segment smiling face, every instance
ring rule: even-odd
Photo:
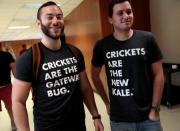
[[[40,14],[40,18],[38,20],[38,24],[40,27],[43,33],[48,37],[52,39],[56,39],[55,40],[59,39],[64,27],[64,25],[63,14],[61,10],[58,6],[54,5],[49,5],[51,6],[43,7],[41,10]]]
[[[130,4],[128,1],[124,1],[126,2],[119,3],[114,5],[113,10],[113,12],[112,17],[109,17],[109,21],[113,26],[115,31],[129,31],[131,29],[133,22],[134,18],[131,5]]]

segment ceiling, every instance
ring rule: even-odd
[[[35,22],[36,20],[36,15],[38,7],[43,3],[47,1],[48,0],[0,0],[0,19],[1,17],[0,24],[0,41],[8,41],[17,40],[34,39],[38,39],[41,37],[41,33],[40,32],[36,26]],[[52,0],[55,2],[60,5],[64,15],[64,18],[84,0]]]

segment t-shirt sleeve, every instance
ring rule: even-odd
[[[91,62],[93,66],[98,67],[100,67],[104,64],[102,52],[102,48],[99,42],[99,40],[95,45],[94,50],[93,48],[93,53]]]
[[[33,78],[32,63],[32,51],[30,48],[28,51],[24,53],[17,59],[16,64],[16,69],[15,78],[20,80],[28,82],[32,82]]]
[[[79,71],[81,72],[85,70],[85,62],[84,57],[81,51],[77,48],[76,47],[77,51],[77,54],[78,52],[77,57],[78,57],[77,60],[78,58],[78,63]]]
[[[151,33],[150,38],[148,44],[148,57],[149,63],[153,63],[162,59],[163,57],[159,47],[158,46],[158,45],[155,39]]]
[[[12,55],[8,52],[7,52],[9,63],[11,63],[15,62],[15,61]]]

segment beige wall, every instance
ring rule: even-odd
[[[150,4],[151,22],[151,28],[159,44],[162,51],[164,57],[164,61],[167,62],[180,63],[180,0],[150,0]]]
[[[67,40],[67,42],[72,44],[79,48],[82,52],[84,56],[85,59],[86,69],[89,79],[90,78],[90,74],[91,62],[93,48],[96,41],[102,37],[101,22],[100,14],[99,1],[97,0],[85,0],[71,13],[65,18],[65,33]],[[91,79],[88,80],[92,83]],[[103,75],[104,77],[106,76],[104,75]]]

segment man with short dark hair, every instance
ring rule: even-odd
[[[159,110],[163,88],[164,79],[163,76],[162,61],[162,56],[159,48],[151,32],[136,30],[131,29],[134,19],[133,11],[129,0],[112,0],[109,5],[109,21],[113,26],[114,30],[113,34],[110,35],[97,42],[94,48],[93,56],[92,61],[92,79],[94,83],[95,87],[102,98],[107,108],[108,113],[110,113],[111,127],[112,131],[162,131],[162,128],[160,122]],[[103,65],[105,65],[106,72],[108,84],[110,103],[104,89],[102,82],[100,78],[100,72]]]
[[[35,57],[31,48],[24,53],[22,55],[16,62],[16,72],[15,79],[13,83],[13,112],[15,117],[15,121],[17,125],[18,131],[30,131],[26,106],[26,101],[28,97],[29,92],[32,85],[33,91],[33,96],[34,104],[33,108],[34,118],[34,131],[86,131],[85,122],[85,114],[84,110],[83,101],[84,101],[91,114],[94,121],[95,131],[103,131],[103,126],[101,122],[99,114],[96,107],[92,89],[88,80],[85,69],[85,65],[83,56],[80,50],[73,46],[67,45],[64,41],[60,41],[60,37],[62,32],[64,28],[64,23],[63,14],[60,8],[56,3],[50,1],[45,3],[38,9],[37,18],[37,25],[41,28],[42,32],[42,37],[41,42],[38,43],[38,49],[39,47],[41,57],[36,56],[41,59],[40,64],[38,70],[37,76],[34,75],[33,62]],[[69,48],[70,46],[73,50],[73,51]]]

